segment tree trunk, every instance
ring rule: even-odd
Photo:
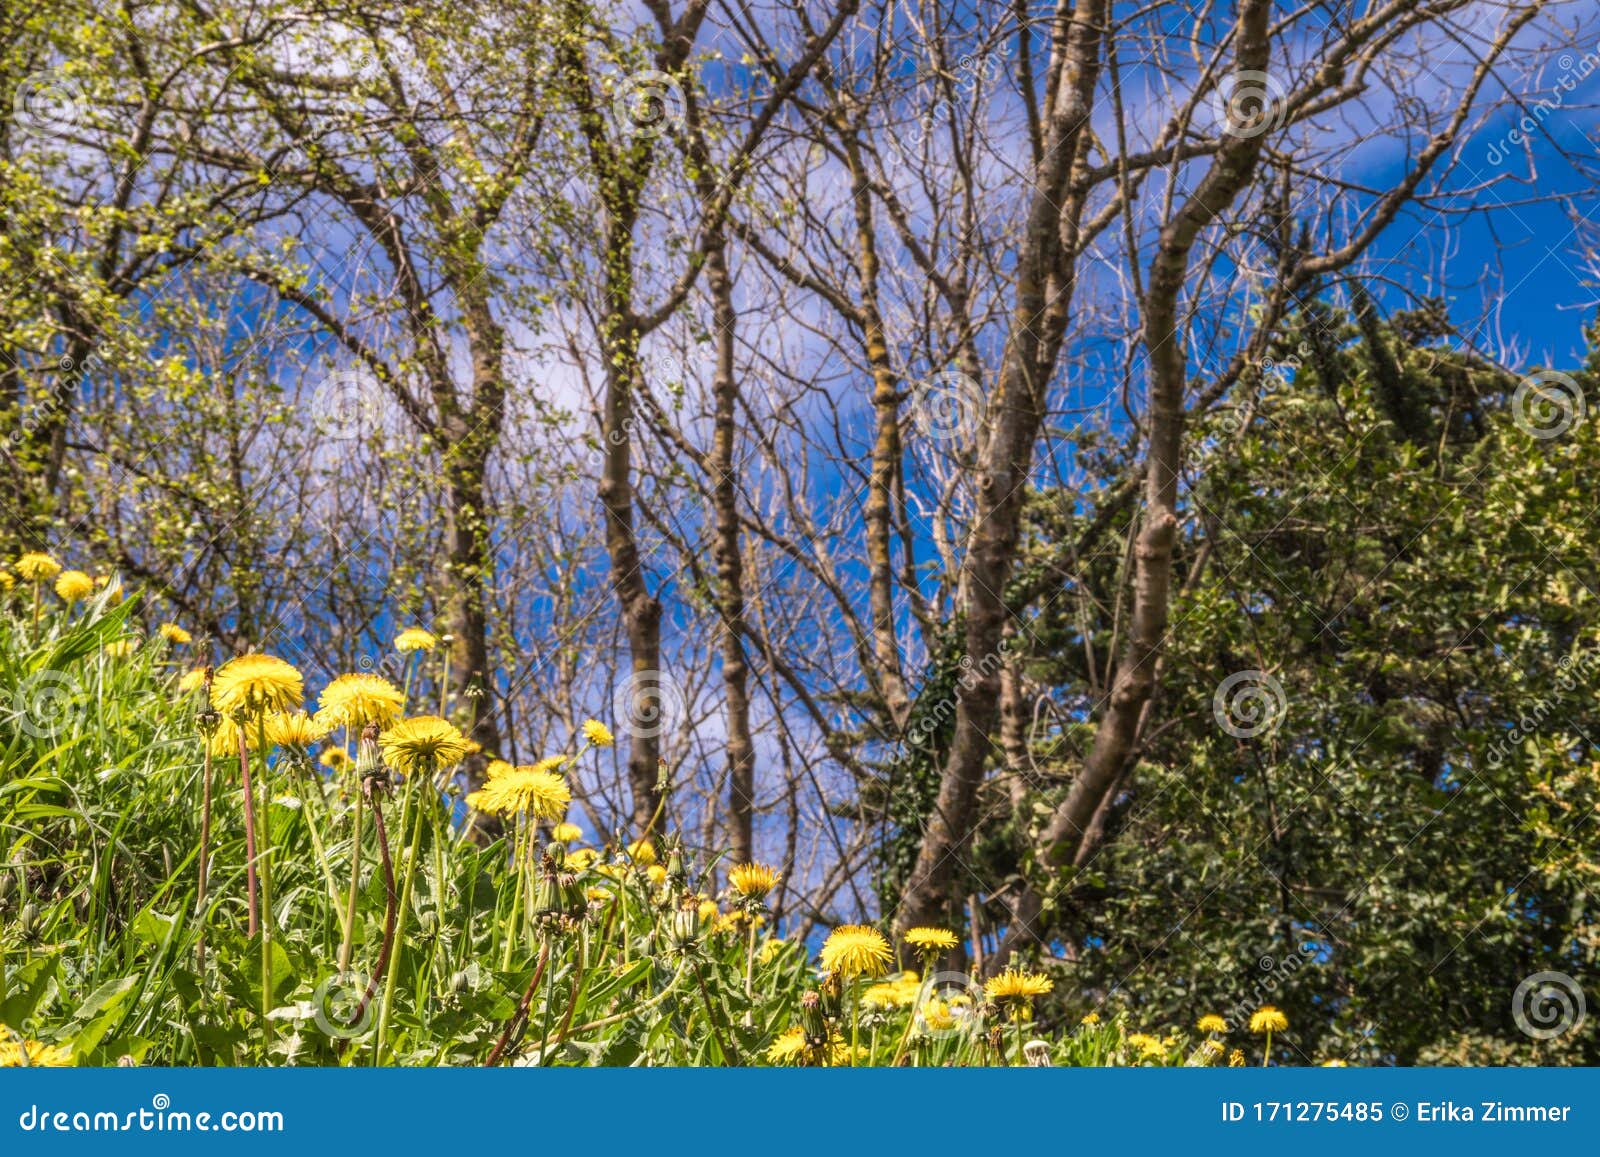
[[[892,544],[895,489],[901,465],[898,379],[891,364],[879,302],[879,260],[872,214],[871,193],[859,143],[852,128],[844,127],[840,136],[852,183],[852,198],[857,241],[856,264],[860,282],[860,314],[865,352],[872,375],[875,430],[867,497],[864,509],[875,676],[888,716],[897,729],[903,729],[909,720],[910,702],[903,673],[894,617]]]
[[[750,729],[750,708],[747,684],[749,668],[744,645],[746,629],[741,540],[735,479],[737,438],[736,405],[739,394],[734,362],[736,313],[732,300],[732,280],[727,266],[725,245],[720,239],[709,247],[706,272],[716,330],[716,364],[713,386],[715,407],[712,457],[716,535],[716,563],[719,582],[718,604],[722,630],[722,675],[725,695],[729,792],[728,830],[732,863],[754,861],[754,795],[755,751]]]
[[[1006,349],[998,383],[986,409],[994,418],[994,432],[983,449],[978,500],[961,576],[961,599],[966,613],[964,671],[958,683],[955,727],[936,802],[895,921],[900,929],[941,919],[953,908],[950,884],[966,852],[976,821],[976,800],[998,712],[1003,629],[1010,613],[1003,598],[1016,548],[1021,509],[1043,413],[1048,382],[1064,330],[1072,287],[1070,262],[1060,262],[1063,236],[1074,234],[1081,203],[1069,197],[1069,180],[1092,109],[1106,6],[1103,0],[1085,0],[1074,12],[1059,44],[1061,82],[1054,87],[1046,150],[1037,166]]]
[[[660,786],[660,731],[666,725],[665,706],[672,699],[670,679],[660,670],[660,605],[646,582],[635,529],[631,458],[634,390],[638,384],[638,334],[626,302],[614,300],[609,309],[610,332],[606,335],[606,392],[602,425],[605,453],[599,492],[605,515],[605,537],[610,563],[612,589],[620,609],[629,644],[631,673],[619,694],[619,729],[629,736],[628,767],[635,835],[641,838],[658,822],[663,800]],[[631,229],[607,246],[608,262],[621,250],[631,250]]]
[[[489,754],[500,755],[500,736],[494,713],[494,693],[490,672],[486,589],[490,580],[492,543],[484,499],[484,463],[479,455],[446,455],[446,567],[445,618],[450,636],[450,688],[457,710],[465,712],[468,722],[462,729]],[[472,778],[483,760],[470,760],[468,775]]]
[[[1083,767],[1042,831],[1037,856],[1044,871],[1070,869],[1108,793],[1123,775],[1135,751],[1140,720],[1153,691],[1170,609],[1173,550],[1179,525],[1178,484],[1182,464],[1187,362],[1178,313],[1191,250],[1201,230],[1229,205],[1251,179],[1262,144],[1261,135],[1243,133],[1225,144],[1192,194],[1164,226],[1152,261],[1144,303],[1144,340],[1148,357],[1148,443],[1144,466],[1145,510],[1136,545],[1130,630],[1105,709]],[[1235,67],[1239,72],[1260,72],[1267,66],[1269,0],[1248,0],[1240,9]],[[991,968],[1002,967],[1014,946],[1037,937],[1036,921],[1048,902],[1035,881],[1020,900],[1004,946],[992,957]]]

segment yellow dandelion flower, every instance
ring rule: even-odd
[[[655,848],[652,842],[647,839],[632,842],[627,846],[627,854],[634,863],[643,866],[648,866],[657,862],[657,856]]]
[[[0,1068],[13,1067],[69,1067],[73,1065],[72,1052],[69,1046],[50,1045],[34,1040],[23,1038],[4,1025],[0,1025]]]
[[[853,1048],[843,1035],[836,1033],[829,1041],[826,1057],[826,1064],[831,1067],[846,1067],[852,1065],[852,1052],[854,1055],[854,1061],[858,1063],[870,1057],[870,1051],[866,1046],[858,1045]]]
[[[914,1005],[921,990],[920,978],[916,972],[906,972],[892,979],[868,987],[860,994],[863,1007],[887,1009],[903,1008]]]
[[[69,570],[61,573],[56,580],[55,589],[58,596],[70,605],[87,598],[94,592],[94,584],[92,578],[82,571]]]
[[[1213,1065],[1223,1058],[1226,1050],[1224,1045],[1219,1041],[1208,1038],[1200,1043],[1198,1050],[1198,1057],[1204,1065]]]
[[[491,759],[486,766],[486,779],[491,780],[499,776],[515,770],[514,765],[504,759]]]
[[[178,686],[179,693],[188,694],[200,689],[203,685],[205,678],[205,669],[196,669],[188,672],[179,679]]]
[[[1286,1016],[1275,1006],[1267,1005],[1260,1008],[1252,1014],[1249,1025],[1250,1031],[1255,1034],[1259,1034],[1285,1031],[1288,1026]]]
[[[956,948],[959,939],[954,933],[941,928],[929,927],[915,927],[906,932],[904,938],[906,944],[924,954],[941,953]]]
[[[404,692],[386,679],[369,673],[344,674],[333,680],[319,696],[317,718],[328,729],[343,726],[355,731],[372,722],[387,728],[400,717],[404,706]]]
[[[753,862],[734,866],[729,873],[729,883],[733,890],[746,899],[760,899],[769,894],[781,879],[781,874],[774,868],[768,865]]]
[[[174,623],[164,622],[158,628],[159,634],[170,643],[176,645],[186,645],[192,642],[192,635],[182,627]]]
[[[40,552],[23,553],[15,564],[16,571],[24,580],[32,582],[44,582],[56,576],[62,569],[61,564],[48,554]]]
[[[401,721],[379,736],[379,743],[385,763],[392,769],[406,773],[431,773],[449,768],[460,762],[466,755],[465,738],[453,724],[436,716],[419,716]]]
[[[565,755],[555,755],[542,758],[533,765],[534,769],[545,772],[554,772],[559,770],[569,761]]]
[[[985,982],[985,993],[988,998],[1002,1003],[1016,1001],[1028,1002],[1053,990],[1053,981],[1046,975],[1008,968]]]
[[[820,957],[824,968],[847,979],[860,976],[877,977],[884,974],[893,960],[893,954],[887,941],[879,931],[869,925],[844,925],[832,931],[822,946]]]
[[[503,816],[524,815],[547,820],[561,820],[571,802],[570,788],[563,778],[530,766],[516,768],[487,781],[482,789],[469,795],[469,804],[481,811]]]
[[[1199,1032],[1222,1034],[1227,1032],[1227,1023],[1221,1016],[1214,1014],[1207,1014],[1200,1017],[1196,1026]]]
[[[303,711],[277,713],[267,718],[266,729],[268,740],[278,746],[306,750],[326,736],[328,728]]]
[[[780,1034],[768,1048],[766,1055],[769,1062],[775,1065],[791,1065],[798,1064],[804,1059],[807,1047],[804,1032],[801,1026],[795,1024]]]
[[[403,653],[419,651],[430,653],[437,648],[439,640],[434,634],[420,627],[411,627],[402,631],[395,637],[393,645],[396,651]]]
[[[337,745],[326,749],[319,755],[319,762],[324,766],[335,771],[340,771],[349,766],[352,760],[346,749]]]
[[[575,871],[583,871],[593,866],[598,858],[598,854],[593,848],[581,848],[567,852],[565,864]],[[558,830],[562,827],[570,827],[575,825],[557,825]]]
[[[952,1029],[956,1024],[953,1006],[948,1002],[936,998],[925,1001],[919,1012],[919,1019],[924,1030],[940,1032]]]
[[[581,828],[577,825],[569,822],[563,822],[555,825],[551,832],[551,838],[556,842],[568,844],[582,838],[583,833]]]
[[[658,864],[646,868],[646,877],[651,884],[658,886],[666,881],[667,875],[666,868]]]
[[[125,658],[133,654],[137,649],[139,640],[131,638],[122,638],[107,643],[103,649],[106,654],[114,658]]]
[[[1101,1019],[1098,1012],[1092,1011],[1083,1016],[1080,1020],[1080,1024],[1087,1026],[1095,1026],[1099,1024]]]
[[[758,956],[758,963],[764,966],[769,964],[783,952],[787,942],[780,938],[769,938],[762,943]]]
[[[1138,1050],[1143,1059],[1155,1059],[1165,1056],[1166,1050],[1161,1040],[1149,1034],[1143,1033],[1131,1033],[1126,1038],[1127,1044]]]
[[[213,757],[237,757],[240,751],[241,727],[231,716],[222,715],[218,726],[207,742],[208,749]],[[253,751],[258,745],[254,736],[246,735],[246,746]]]
[[[718,907],[714,901],[707,899],[699,902],[697,909],[697,916],[702,923],[716,921],[721,917]]]
[[[303,679],[298,670],[283,660],[270,655],[256,653],[231,659],[217,670],[213,682],[214,704],[225,713],[254,713],[299,709],[303,699]]]
[[[1246,1063],[1246,1059],[1242,1050],[1235,1048],[1230,1053],[1228,1059],[1228,1067],[1243,1067]]]
[[[586,740],[593,746],[599,748],[611,748],[614,744],[614,737],[611,731],[602,723],[593,719],[588,719],[582,725],[582,732]]]
[[[1321,1067],[1348,1067],[1348,1062],[1342,1059],[1335,1058],[1326,1061],[1322,1063]]]
[[[17,579],[8,571],[4,570],[0,570],[0,592],[9,592],[13,590]]]

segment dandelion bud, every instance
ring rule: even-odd
[[[39,920],[39,909],[37,904],[31,901],[22,907],[18,920],[19,932],[26,938],[32,937],[36,930]]]
[[[666,878],[676,891],[687,886],[687,877],[680,849],[674,846],[669,856],[666,871]]]
[[[826,1019],[823,1012],[821,994],[812,989],[802,996],[800,1004],[800,1022],[807,1044],[813,1047],[818,1047],[826,1043],[828,1038]]]
[[[376,724],[368,724],[363,730],[358,746],[356,768],[358,778],[364,780],[380,777],[382,773],[377,739],[378,735],[378,728]]]
[[[563,873],[557,879],[563,901],[563,910],[566,915],[574,920],[582,918],[587,913],[588,902],[586,889],[579,885],[576,875],[569,873]]]
[[[559,878],[554,873],[546,873],[540,876],[532,913],[536,919],[548,919],[560,916],[565,910],[566,902]]]
[[[668,925],[668,943],[671,950],[678,953],[687,955],[698,949],[702,928],[702,923],[696,903],[691,898],[673,912]]]

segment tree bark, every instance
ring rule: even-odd
[[[976,803],[998,711],[1003,629],[1011,612],[1004,599],[1017,543],[1021,508],[1042,420],[1047,386],[1065,328],[1072,287],[1071,262],[1061,262],[1064,238],[1074,235],[1082,201],[1069,196],[1070,180],[1092,112],[1106,10],[1105,0],[1083,0],[1057,33],[1057,58],[1045,152],[1037,164],[1006,349],[997,386],[987,406],[995,427],[983,450],[974,524],[962,565],[961,598],[966,617],[964,671],[958,685],[954,734],[942,773],[939,793],[895,920],[900,929],[945,918],[953,906],[951,883],[969,845],[976,820]]]
[[[744,642],[746,630],[741,536],[735,479],[738,432],[735,410],[739,395],[734,359],[737,316],[732,297],[732,279],[727,266],[726,247],[720,236],[707,254],[707,285],[713,301],[716,359],[713,389],[715,412],[711,461],[716,531],[716,564],[719,582],[718,606],[721,623],[722,676],[726,703],[727,758],[729,791],[728,835],[733,864],[755,860],[754,827],[755,751],[750,729],[749,668]]]
[[[1149,362],[1147,375],[1149,435],[1144,468],[1145,510],[1136,545],[1130,629],[1105,708],[1084,765],[1039,837],[1038,860],[1045,873],[1070,868],[1112,786],[1121,778],[1134,754],[1140,720],[1153,692],[1170,610],[1173,551],[1179,525],[1178,486],[1182,464],[1187,360],[1178,316],[1190,253],[1201,230],[1227,208],[1252,177],[1263,141],[1263,134],[1236,134],[1220,149],[1204,177],[1163,228],[1151,263],[1143,308],[1143,337]],[[1240,72],[1262,72],[1268,64],[1270,0],[1246,0],[1239,11],[1235,67]],[[1016,945],[1036,937],[1035,923],[1049,901],[1035,880],[1018,900],[1004,946],[992,956],[990,968],[1001,968]]]

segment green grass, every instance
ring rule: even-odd
[[[463,838],[452,801],[419,782],[379,786],[396,892],[391,905],[377,832],[352,770],[326,775],[307,752],[254,753],[265,931],[249,935],[246,821],[238,757],[214,757],[205,903],[198,902],[206,760],[198,721],[204,693],[178,691],[190,652],[138,627],[134,599],[118,604],[106,593],[69,609],[45,589],[36,622],[32,588],[19,583],[0,611],[0,745],[0,954],[0,1020],[14,1062],[18,1037],[65,1047],[75,1064],[275,1065],[682,1064],[850,1063],[853,1033],[858,1064],[1019,1064],[1024,1043],[1056,1065],[1199,1064],[1221,1059],[1192,1034],[1141,1040],[1121,1024],[1021,1024],[987,1003],[976,982],[847,984],[822,979],[803,946],[771,937],[758,908],[705,894],[708,857],[663,836],[655,869],[608,845],[587,850],[565,864],[537,826],[484,844]],[[348,970],[339,967],[360,803],[363,815]],[[798,1044],[803,996],[820,1002],[809,1022],[816,1048]],[[375,979],[392,907],[397,928],[385,976]]]

